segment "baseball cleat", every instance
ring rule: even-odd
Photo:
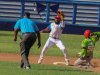
[[[31,69],[31,68],[27,66],[23,68],[26,69],[28,69],[26,70]]]
[[[65,63],[68,67],[69,63],[69,59],[65,59]]]
[[[39,59],[38,62],[38,64],[41,64],[43,59]]]

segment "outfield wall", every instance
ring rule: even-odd
[[[84,30],[89,29],[92,31],[100,31],[100,27],[95,27],[97,26],[93,27],[94,26],[90,27],[92,26],[86,26],[74,25],[66,24],[64,29],[63,32],[65,34],[83,34]],[[7,22],[3,21],[0,21],[0,30],[13,31],[14,30],[14,26],[16,22],[14,21],[5,21]],[[38,22],[36,22],[36,23],[39,28],[39,30],[41,30],[47,27],[50,23]]]
[[[0,0],[0,30],[13,30],[13,28],[15,24],[15,23],[18,19],[22,18],[22,16],[25,11],[29,11],[31,14],[31,19],[35,21],[38,21],[36,22],[40,30],[44,28],[50,24],[54,19],[54,16],[57,14],[53,12],[56,10],[54,9],[53,9],[54,11],[51,11],[51,6],[57,4],[59,4],[59,10],[62,10],[64,12],[65,16],[65,23],[66,25],[64,30],[63,33],[74,34],[82,34],[85,29],[91,29],[93,31],[100,31],[100,0],[95,0],[97,1],[91,0],[62,0],[64,1],[60,0]],[[35,8],[36,10],[36,4],[37,2],[42,4],[40,4],[41,6],[39,7],[45,7],[44,11],[41,11],[39,15],[38,11],[34,10]]]

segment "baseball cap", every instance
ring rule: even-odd
[[[30,13],[29,12],[25,12],[24,15],[27,15],[25,16],[30,17]]]

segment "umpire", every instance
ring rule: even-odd
[[[39,30],[36,24],[35,25],[35,21],[34,23],[30,18],[30,13],[29,12],[25,12],[25,13],[22,19],[19,19],[16,23],[14,27],[14,41],[17,41],[17,36],[19,29],[21,32],[21,40],[20,44],[21,56],[22,59],[21,60],[20,68],[29,69],[31,68],[28,60],[29,53],[30,49],[35,42],[38,37],[38,49],[41,45],[41,43]]]

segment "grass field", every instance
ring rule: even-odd
[[[37,64],[31,65],[32,69],[28,70],[17,68],[16,68],[18,64],[18,63],[4,62],[0,62],[0,74],[3,75],[99,75],[99,73],[95,73],[88,71],[81,70],[73,68],[69,68],[68,66],[68,68],[59,66],[43,65],[39,65]]]
[[[69,67],[67,68],[68,67],[55,66],[49,65],[45,65],[31,64],[32,68],[31,70],[25,70],[17,68],[19,64],[20,63],[4,62],[0,62],[0,74],[5,75],[34,75],[32,74],[37,75],[100,75],[100,73],[96,73],[88,71],[81,70],[74,68]],[[19,33],[18,41],[16,42],[13,41],[13,38],[14,36],[12,31],[0,31],[0,53],[4,52],[9,53],[19,53],[20,49],[19,51],[20,34]],[[85,38],[81,35],[77,35],[63,34],[62,36],[62,40],[64,43],[68,51],[70,57],[75,57],[77,53],[78,52],[80,51],[81,41]],[[42,48],[46,41],[48,37],[48,33],[41,33],[42,41],[41,39],[42,45],[40,49],[37,48],[37,43],[35,43],[35,45],[31,48],[31,52],[29,53],[36,55],[34,54],[39,55],[40,53]],[[62,52],[55,46],[54,46],[49,49],[48,50],[46,54],[46,55],[57,56],[63,56]],[[96,58],[100,58],[100,42],[97,42],[94,52],[94,57]]]
[[[20,49],[19,51],[20,36],[19,34],[18,38],[18,41],[16,42],[13,41],[13,35],[14,37],[13,32],[5,31],[0,31],[0,52],[16,53],[19,53]],[[77,35],[63,34],[62,36],[62,40],[68,51],[69,56],[71,57],[75,57],[75,55],[80,51],[81,45],[81,41],[85,38],[81,35]],[[31,48],[31,52],[29,53],[39,55],[41,51],[41,50],[45,43],[48,37],[48,33],[41,33],[41,43],[42,45],[40,49],[37,48],[37,43],[35,43],[35,45]],[[49,48],[46,54],[47,55],[59,56],[63,56],[62,52],[58,49],[60,48],[58,48],[54,45],[53,47]],[[99,51],[100,47],[100,42],[99,40],[96,44],[94,51],[94,57],[96,58],[100,58],[100,49]]]

